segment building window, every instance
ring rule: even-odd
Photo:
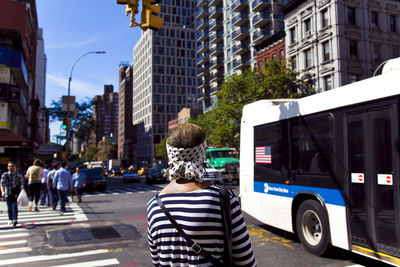
[[[307,36],[311,34],[311,19],[309,18],[310,19],[306,19],[304,22],[305,37],[306,36]]]
[[[322,28],[324,28],[328,26],[329,24],[328,9],[325,9],[321,11],[321,22]]]
[[[326,76],[323,78],[324,82],[324,89],[325,91],[333,89],[332,88],[332,77],[330,76]]]
[[[330,52],[330,45],[329,41],[327,41],[322,44],[323,48],[323,61],[327,61],[330,60],[331,57]]]
[[[373,29],[377,29],[379,25],[378,24],[378,13],[373,11],[371,13],[371,28]]]
[[[374,61],[380,61],[381,59],[380,44],[374,43],[373,46],[373,57]]]
[[[349,40],[349,50],[350,58],[352,59],[356,59],[358,58],[357,41],[358,40]]]
[[[279,51],[279,57],[280,55],[279,59],[282,60],[284,59],[284,49],[283,49]]]
[[[390,30],[391,32],[395,32],[397,31],[396,22],[396,16],[394,15],[389,15],[389,24]]]
[[[347,10],[347,20],[348,24],[355,25],[356,25],[356,12],[355,8],[351,7],[348,7]]]
[[[307,49],[304,53],[305,53],[305,67],[308,68],[312,66],[312,56],[311,49]]]
[[[290,32],[290,44],[294,44],[296,41],[296,28],[294,27],[289,30]]]

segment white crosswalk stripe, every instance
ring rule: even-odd
[[[52,255],[39,254],[36,251],[33,255],[34,248],[28,246],[28,242],[30,231],[32,230],[30,226],[51,224],[80,222],[88,220],[81,208],[76,203],[68,203],[66,209],[66,213],[61,217],[58,210],[55,211],[51,208],[43,207],[39,206],[40,212],[28,212],[27,207],[19,208],[18,220],[19,224],[18,227],[14,228],[8,224],[8,216],[7,212],[0,213],[0,266],[17,266],[21,265],[50,266],[72,267],[79,266],[115,266],[120,264],[119,260],[109,256],[110,249],[91,249],[85,251],[51,254]],[[2,209],[7,207],[0,202]],[[95,256],[96,258],[89,259],[90,256]],[[66,264],[67,260],[71,263]]]
[[[158,186],[154,186],[148,185],[150,186],[141,186],[133,187],[121,188],[110,190],[111,189],[104,191],[96,191],[86,192],[84,193],[84,197],[97,196],[114,195],[125,194],[139,193],[148,192],[156,192],[160,191],[163,187],[165,185]]]

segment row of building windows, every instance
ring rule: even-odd
[[[370,11],[369,21],[370,23],[370,29],[381,29],[385,31],[393,32],[397,32],[397,15],[393,14],[389,14],[387,15],[380,13],[376,11]],[[357,14],[357,9],[354,7],[347,7],[347,20],[348,24],[355,25],[359,25],[358,19]],[[383,22],[385,22],[383,21],[387,20],[387,28],[384,28],[385,26]]]
[[[168,65],[181,66],[194,67],[196,66],[194,58],[195,58],[195,54],[193,50],[191,51],[187,51],[188,56],[189,58],[189,52],[193,53],[192,54],[192,59],[188,58],[190,59],[181,58],[185,56],[184,54],[185,50],[179,50],[177,51],[181,51],[182,55],[181,56],[177,58],[173,57],[167,57],[153,56],[153,64],[157,65],[160,64],[163,66]]]
[[[153,72],[157,74],[165,74],[170,76],[166,76],[171,78],[170,74],[171,75],[190,76],[195,77],[196,75],[196,69],[192,68],[184,67],[178,68],[180,67],[166,66],[160,65],[156,65],[154,66],[153,67]],[[160,77],[154,77],[159,75],[154,75],[153,79],[157,79],[157,81],[155,80],[152,82],[160,83]],[[179,78],[183,78],[181,77],[176,77]],[[173,83],[175,83],[174,80]],[[182,82],[178,83],[181,84],[181,83]]]
[[[176,48],[172,48],[160,46],[155,46],[154,45],[153,50],[154,55],[158,55],[175,56],[182,56],[182,54],[184,54],[184,50]],[[195,58],[195,52],[194,50],[190,52],[191,54],[191,58]],[[195,48],[194,46],[193,48]],[[182,52],[183,50],[183,53]]]

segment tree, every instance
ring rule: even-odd
[[[167,160],[168,158],[166,147],[166,143],[168,136],[167,132],[164,137],[160,142],[160,143],[155,145],[155,151],[156,157],[163,160]]]
[[[93,104],[94,104],[92,99],[87,99],[87,101],[83,101],[79,103],[76,103],[75,109],[77,109],[76,116],[70,116],[71,122],[71,128],[76,136],[81,139],[88,143],[89,137],[90,137],[90,133],[94,127],[94,123],[92,117],[93,108]],[[62,111],[62,97],[57,101],[53,100],[50,106],[49,111],[50,118],[52,122],[58,121],[62,121],[63,117],[67,115],[65,111]]]
[[[221,89],[217,93],[217,101],[214,109],[190,121],[200,126],[207,133],[207,143],[214,146],[219,145],[239,148],[240,144],[240,123],[243,106],[258,100],[265,99],[296,98],[307,96],[314,92],[312,85],[298,78],[299,74],[292,67],[292,60],[289,60],[287,66],[284,62],[272,61],[267,62],[262,69],[258,71],[249,69],[245,70],[240,74],[234,74],[226,78],[223,83]]]
[[[114,148],[110,142],[107,138],[102,138],[104,139],[100,141],[97,147],[98,149],[98,151],[96,155],[96,159],[100,161],[104,161],[108,160],[113,153],[114,152]]]
[[[96,156],[99,150],[100,149],[96,146],[94,145],[90,145],[86,148],[86,152],[83,154],[82,159],[85,162],[89,162],[94,161],[96,160]]]

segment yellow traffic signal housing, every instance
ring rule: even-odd
[[[135,14],[139,13],[138,12],[138,0],[117,0],[117,4],[126,4],[126,15],[129,15],[130,12],[131,16],[130,25],[131,27],[136,26],[140,26],[140,24],[136,23],[135,20]]]
[[[156,5],[159,1],[149,0],[142,0],[141,28],[145,31],[149,28],[154,29],[161,29],[163,25],[163,18],[162,18],[156,15],[160,14],[160,7]]]

